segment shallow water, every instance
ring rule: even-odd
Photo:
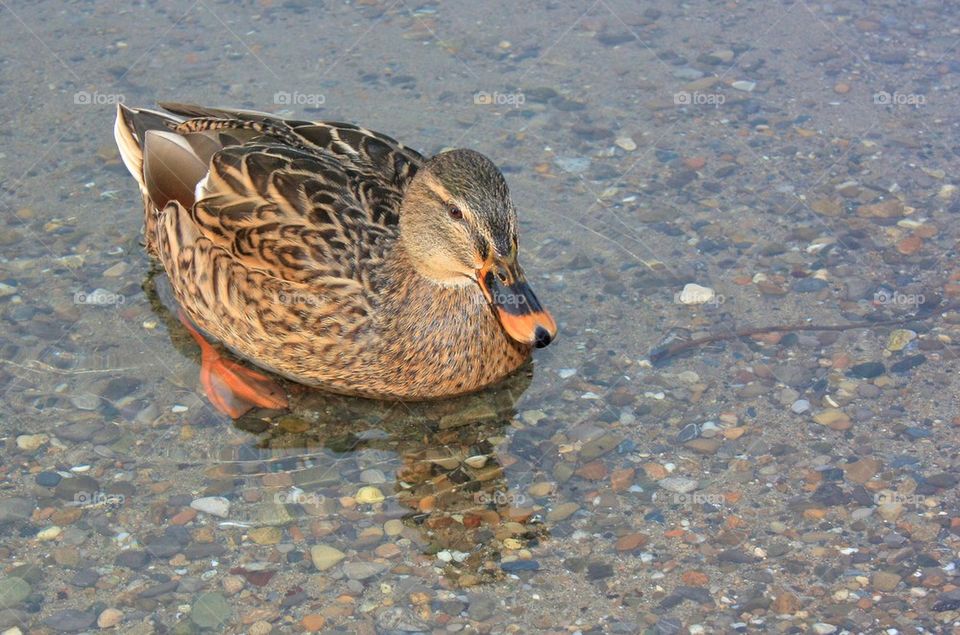
[[[515,3],[308,2],[200,2],[178,3],[3,3],[0,32],[3,132],[0,286],[3,483],[0,493],[0,627],[29,632],[81,632],[111,626],[124,633],[413,632],[950,632],[960,626],[957,360],[959,271],[956,267],[960,13],[947,3],[707,3],[552,2],[517,10]],[[140,198],[113,145],[112,123],[117,100],[136,106],[174,100],[360,123],[427,153],[454,146],[475,147],[503,167],[521,215],[521,259],[537,294],[559,322],[560,338],[503,385],[466,398],[425,404],[381,403],[294,390],[290,413],[255,413],[234,423],[213,411],[198,389],[198,349],[157,297],[150,261],[142,251]],[[798,330],[722,340],[653,366],[649,351],[664,341],[769,325],[861,323],[884,323],[846,331]],[[711,292],[681,293],[692,282]]]

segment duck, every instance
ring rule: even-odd
[[[448,149],[428,158],[386,135],[349,123],[287,119],[260,112],[161,102],[156,109],[118,105],[114,134],[122,161],[136,181],[144,202],[144,247],[166,272],[183,322],[201,348],[200,382],[211,404],[234,419],[255,408],[286,408],[288,395],[270,374],[333,393],[381,400],[418,401],[463,395],[495,384],[525,364],[535,348],[545,347],[557,337],[557,323],[535,296],[520,265],[517,212],[503,174],[491,159],[472,149]]]

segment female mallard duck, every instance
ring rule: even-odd
[[[532,348],[546,346],[556,335],[556,324],[530,290],[518,261],[517,216],[502,174],[487,157],[467,149],[450,150],[428,159],[384,135],[350,124],[285,120],[261,113],[164,103],[168,113],[119,106],[115,132],[122,159],[139,184],[144,198],[146,249],[162,263],[186,319],[253,364],[298,382],[340,393],[376,398],[411,400],[450,396],[481,389],[515,370],[529,357]],[[265,375],[225,360],[191,327],[203,350],[202,383],[215,407],[235,417],[255,406],[283,407],[287,399]]]

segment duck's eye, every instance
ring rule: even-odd
[[[447,205],[447,210],[450,217],[456,220],[463,220],[463,213],[461,209],[453,203]]]

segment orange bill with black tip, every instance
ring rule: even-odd
[[[518,263],[514,259],[512,263],[489,262],[478,271],[478,280],[485,295],[497,314],[501,324],[508,335],[516,341],[542,348],[548,345],[556,336],[557,326],[551,315],[543,308],[528,284]]]

